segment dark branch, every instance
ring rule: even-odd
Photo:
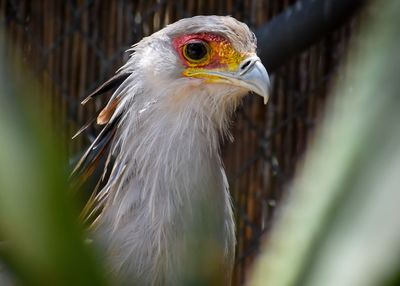
[[[297,2],[282,13],[275,17],[269,22],[256,30],[256,35],[258,39],[258,53],[268,71],[272,72],[292,56],[302,51],[344,23],[360,8],[368,1],[365,0],[305,0]]]

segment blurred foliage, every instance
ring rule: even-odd
[[[259,261],[249,285],[298,286],[336,285],[347,286],[370,286],[400,285],[400,207],[400,95],[400,39],[398,35],[400,24],[400,1],[378,1],[366,11],[364,31],[355,41],[346,66],[342,71],[340,81],[319,133],[305,160],[303,170],[294,182],[286,202],[282,209],[274,230]]]
[[[77,216],[67,190],[67,162],[53,131],[55,117],[51,118],[45,95],[41,93],[35,82],[28,77],[26,70],[18,61],[18,54],[4,46],[8,43],[0,32],[0,153],[0,255],[7,269],[0,268],[0,285],[10,283],[7,273],[12,273],[14,283],[21,285],[105,285],[105,280],[93,252],[85,245],[83,233],[76,222]]]
[[[400,187],[400,99],[398,95],[400,88],[400,39],[398,35],[400,2],[393,0],[378,3],[369,10],[374,17],[365,28],[365,32],[355,45],[345,69],[324,123],[304,163],[304,169],[295,181],[272,234],[254,272],[250,285],[292,286],[307,285],[341,286],[400,285],[400,222],[399,217]],[[7,42],[0,37],[0,257],[7,269],[0,268],[0,285],[6,283],[6,272],[11,273],[17,284],[28,285],[105,285],[107,281],[93,251],[84,243],[85,235],[76,220],[78,216],[67,190],[66,160],[52,131],[56,116],[50,117],[44,96],[34,82],[29,79],[22,65],[6,55],[3,44]]]

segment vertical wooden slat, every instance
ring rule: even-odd
[[[81,99],[85,97],[85,96],[88,91],[88,82],[87,80],[89,72],[88,73],[89,51],[89,47],[88,42],[82,39],[81,42],[81,53],[80,58],[78,86],[77,91],[75,102],[77,102],[76,109],[77,115],[81,122],[84,122],[88,120],[93,116],[91,115],[85,117],[84,113],[85,113],[80,103]],[[89,34],[90,32],[89,22],[90,16],[90,12],[88,9],[87,11],[83,11],[80,23],[81,23],[81,28],[80,26],[81,31],[85,34]]]

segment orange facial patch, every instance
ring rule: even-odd
[[[184,35],[173,39],[173,45],[178,53],[183,64],[186,68],[182,74],[186,76],[199,77],[205,78],[204,74],[200,76],[196,76],[200,72],[206,70],[212,70],[235,71],[237,70],[240,64],[248,55],[245,53],[238,53],[227,39],[219,35],[207,33],[200,33],[198,34]],[[187,55],[187,50],[188,46],[194,43],[200,43],[206,46],[207,52],[200,60],[191,60]],[[207,77],[212,78],[212,75]]]

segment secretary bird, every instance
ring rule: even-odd
[[[143,39],[128,50],[131,54],[129,59],[117,72],[115,76],[106,82],[85,99],[82,104],[112,89],[113,93],[106,105],[97,115],[97,124],[104,126],[76,166],[74,174],[82,178],[89,178],[101,159],[107,157],[100,187],[94,191],[84,210],[84,216],[92,221],[91,225],[94,241],[103,248],[111,275],[128,284],[132,281],[139,281],[138,285],[186,285],[193,267],[200,271],[207,267],[220,276],[220,280],[208,280],[208,284],[229,285],[234,260],[235,236],[234,218],[227,181],[220,156],[220,140],[228,135],[230,117],[245,95],[251,91],[264,97],[264,103],[268,100],[269,80],[267,72],[256,54],[256,38],[246,25],[228,16],[198,16],[178,21]],[[204,255],[208,256],[207,263],[195,261],[204,259]],[[87,128],[88,123],[78,133]]]

